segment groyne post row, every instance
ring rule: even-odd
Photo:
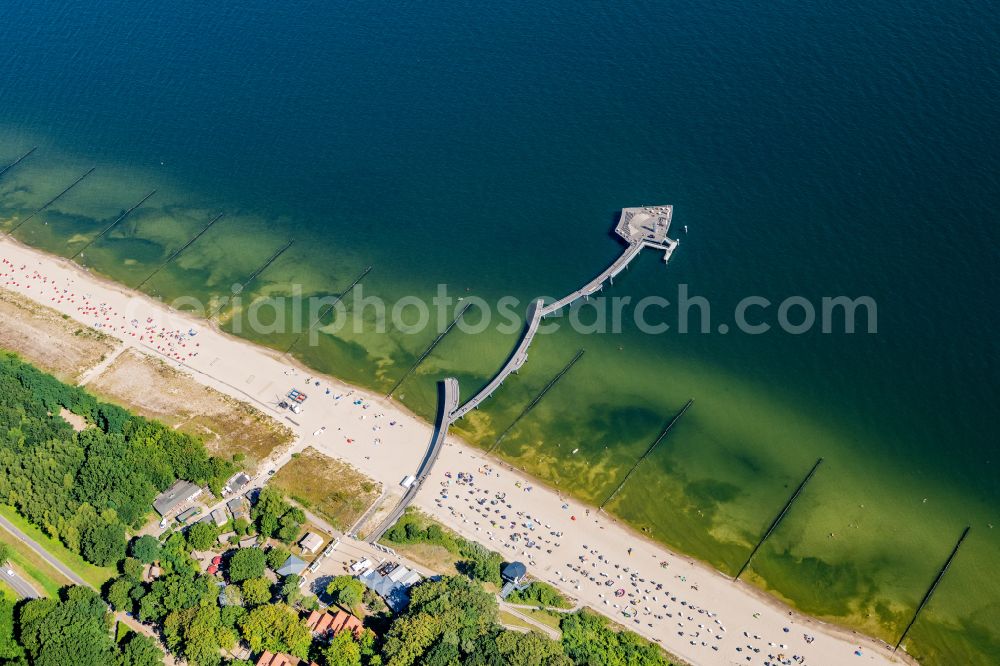
[[[305,334],[311,332],[314,328],[320,324],[324,316],[329,312],[348,294],[359,284],[368,273],[372,270],[373,266],[369,265],[363,269],[359,275],[339,294],[335,296],[334,300],[317,315],[314,321],[312,321],[305,331],[299,333],[285,351],[285,355],[289,354]]]
[[[239,295],[245,288],[285,252],[290,248],[295,241],[292,239],[274,253],[256,270],[250,274],[246,280],[239,284],[233,291],[233,296]],[[223,301],[209,314],[208,319],[212,319],[223,308],[232,302],[227,299],[223,299]]]
[[[155,189],[142,198],[140,201],[125,211],[117,218],[103,229],[93,238],[87,242],[76,252],[68,259],[72,260],[82,254],[85,250],[95,243],[130,214],[156,193]]]
[[[966,526],[950,554],[916,609],[912,618],[900,636],[893,649],[893,654],[897,651],[920,614],[929,601],[945,574],[950,567],[954,559],[972,527]]]
[[[23,154],[14,161],[5,167],[0,171],[0,178],[9,171],[15,167],[22,161],[32,154],[38,148],[35,146],[30,149]]]
[[[487,453],[491,453],[517,424],[523,418],[537,405],[545,394],[558,383],[561,378],[578,362],[585,352],[585,349],[579,349],[572,358],[541,390],[528,404],[497,438],[487,451]]]
[[[38,214],[42,212],[71,190],[97,169],[92,167],[63,190],[36,210],[30,214],[23,220],[14,226],[7,234],[11,234]]]
[[[133,288],[137,290],[141,288],[145,283],[159,272],[195,242],[215,224],[220,219],[224,216],[224,213],[219,213],[207,223],[207,225],[198,232],[182,246],[173,252],[155,269]]]
[[[433,350],[443,339],[459,322],[472,303],[465,303],[445,330],[436,337],[411,366],[394,384],[385,396],[390,399],[392,395],[402,384],[432,352]]]
[[[819,458],[802,481],[789,498],[779,513],[774,519],[764,534],[753,549],[745,562],[734,577],[734,581],[738,580],[762,545],[771,534],[775,530],[805,486],[812,477],[821,463],[823,462],[823,458]]]
[[[628,471],[622,480],[608,496],[598,507],[602,510],[619,493],[631,476],[645,459],[650,455],[690,407],[693,403],[693,399],[689,399],[683,406],[679,412],[674,416],[654,440]]]
[[[439,404],[434,431],[430,445],[415,475],[415,480],[410,485],[406,492],[392,512],[367,536],[368,542],[373,544],[377,542],[391,526],[397,522],[413,499],[426,479],[438,456],[442,447],[450,425],[453,421],[451,415],[457,407],[459,402],[459,385],[456,378],[445,378],[439,385]]]

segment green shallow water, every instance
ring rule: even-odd
[[[885,3],[806,7],[623,3],[608,9],[557,1],[534,7],[300,6],[178,4],[164,10],[109,2],[60,10],[43,5],[0,9],[0,35],[12,48],[8,84],[0,88],[0,164],[38,144],[38,152],[0,179],[0,217],[8,230],[93,165],[94,175],[14,233],[27,243],[67,257],[153,188],[157,195],[83,254],[82,264],[132,287],[222,211],[226,215],[183,254],[145,283],[143,291],[166,300],[194,298],[213,310],[289,239],[294,244],[250,284],[237,307],[220,310],[229,331],[261,296],[334,296],[370,264],[362,289],[391,303],[405,296],[432,297],[442,283],[456,296],[529,299],[567,294],[613,260],[622,246],[609,234],[620,206],[672,202],[681,245],[668,265],[645,251],[605,294],[676,298],[679,284],[712,300],[711,334],[644,334],[627,320],[619,334],[583,334],[567,328],[535,338],[528,363],[455,431],[487,448],[579,348],[585,356],[502,441],[498,454],[584,501],[602,503],[688,398],[694,406],[635,472],[607,509],[652,537],[732,574],[816,458],[825,463],[748,570],[748,579],[810,613],[858,627],[894,642],[963,527],[972,524],[971,536],[906,643],[929,663],[993,663],[1000,650],[1000,586],[992,572],[1000,550],[995,397],[999,388],[996,339],[997,153],[991,122],[995,105],[995,16],[963,2],[919,12]],[[388,391],[437,333],[380,332],[371,308],[319,323],[316,345],[300,339],[292,351],[309,366],[380,392]],[[753,294],[769,298],[871,295],[878,303],[878,334],[720,334],[741,297]],[[394,395],[417,414],[433,419],[438,379],[456,376],[466,397],[485,384],[518,339],[491,329],[478,335],[453,330]],[[261,314],[272,330],[237,334],[284,352],[311,315],[288,306]],[[658,36],[657,48],[634,48],[637,24]]]
[[[973,662],[992,645],[999,589],[981,574],[989,568],[997,541],[986,524],[992,508],[921,465],[904,465],[855,419],[837,418],[808,398],[685,356],[678,335],[667,346],[627,330],[616,336],[584,335],[565,328],[537,338],[530,351],[530,362],[481,408],[455,426],[456,432],[487,448],[580,348],[584,358],[505,436],[496,453],[560,489],[596,505],[605,500],[687,398],[696,403],[636,471],[607,509],[646,534],[733,574],[781,505],[818,455],[826,459],[817,476],[750,567],[746,577],[807,612],[854,626],[890,641],[899,633],[956,536],[956,514],[979,525],[931,608],[912,633],[910,650],[937,659],[964,652]],[[239,335],[283,351],[296,340],[295,355],[309,365],[380,392],[389,389],[433,339],[435,331],[375,333],[375,310],[349,311],[335,330],[329,314],[319,325],[315,346],[296,332],[316,314],[296,316],[290,306],[274,314],[263,310],[259,317],[267,324],[281,322],[286,332],[256,333],[241,329]],[[165,300],[193,296],[212,307],[285,243],[264,217],[231,211],[176,260],[147,281],[144,291]],[[128,285],[135,285],[202,228],[219,208],[167,189],[83,253],[86,267]],[[396,399],[429,420],[436,414],[436,382],[443,376],[456,376],[467,398],[501,365],[521,332],[469,334],[455,328],[396,391]],[[336,295],[366,266],[365,256],[338,248],[325,262],[316,245],[300,238],[241,294],[241,312],[266,295]],[[119,187],[94,180],[100,195],[79,188],[15,232],[20,241],[69,257],[122,212],[99,203]],[[47,173],[37,167],[8,180],[0,194],[8,229],[46,199],[72,172],[58,167]],[[364,283],[365,292],[393,300],[414,291],[406,277],[375,270]],[[657,258],[643,256],[612,290],[615,295],[628,295],[637,277],[661,281],[664,268]],[[120,186],[127,200],[140,198],[153,179],[141,174]],[[227,305],[220,312],[232,332],[234,308]],[[604,242],[609,260],[617,248],[613,242]]]

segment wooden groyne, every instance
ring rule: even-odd
[[[303,335],[313,330],[316,326],[320,324],[324,316],[329,312],[348,294],[357,286],[368,273],[372,270],[373,266],[369,265],[339,294],[334,299],[330,304],[319,313],[314,321],[312,321],[305,331],[300,332],[285,351],[286,356],[297,344]]]
[[[250,274],[246,280],[238,284],[231,294],[236,296],[242,293],[249,284],[254,280],[286,251],[293,245],[295,239],[292,239],[274,253],[257,269]],[[217,313],[231,301],[225,300],[211,312],[207,318],[212,319]]]
[[[900,636],[893,649],[893,654],[897,651],[920,614],[929,601],[944,576],[950,567],[954,559],[972,527],[966,526],[950,554],[916,609],[912,618]]]
[[[488,448],[487,453],[492,453],[506,436],[517,424],[524,417],[539,403],[543,396],[559,382],[580,359],[586,351],[580,348],[573,357],[540,391],[523,409],[496,439],[494,443]]]
[[[0,178],[37,150],[37,146],[30,149],[15,160],[11,163],[0,170]]]
[[[402,384],[432,352],[433,350],[458,323],[471,305],[471,303],[466,303],[463,306],[443,332],[441,332],[419,356],[406,372],[397,380],[386,395],[386,398],[391,398],[392,395]]]
[[[138,290],[150,279],[164,268],[183,252],[187,249],[205,233],[219,220],[224,216],[224,213],[220,213],[209,221],[205,227],[198,232],[182,246],[173,252],[155,269],[139,283],[133,288]]]
[[[458,406],[459,398],[459,388],[458,381],[453,378],[445,378],[439,385],[439,406],[433,434],[429,447],[414,476],[416,480],[412,483],[396,507],[367,537],[369,543],[376,543],[384,534],[403,514],[416,495],[425,480],[438,456],[445,439],[449,427],[453,420],[450,416]]]
[[[93,238],[82,246],[82,247],[68,259],[73,260],[106,234],[157,192],[153,190],[145,196],[137,203],[125,211],[117,218],[103,229]]]
[[[689,399],[683,406],[679,412],[674,416],[633,465],[626,474],[622,480],[608,496],[598,507],[602,510],[621,491],[631,476],[645,459],[649,457],[660,443],[673,428],[680,419],[693,404],[693,399]]]
[[[812,477],[821,463],[823,462],[823,458],[819,458],[808,473],[789,498],[779,513],[774,519],[764,534],[753,549],[745,562],[734,577],[734,581],[738,579],[749,565],[753,558],[765,541],[777,527],[805,486]]]
[[[9,235],[33,218],[39,213],[41,213],[80,183],[94,171],[96,170],[96,167],[92,167],[67,187],[54,197],[48,201],[11,229],[8,233]]]

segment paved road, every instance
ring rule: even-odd
[[[38,598],[42,595],[16,571],[9,567],[9,565],[4,565],[0,573],[0,577],[15,593],[20,598]]]
[[[88,584],[73,571],[56,558],[48,553],[43,547],[29,537],[4,517],[0,515],[0,528],[2,528],[11,534],[16,538],[26,544],[47,562],[71,581],[76,584],[83,585]]]
[[[33,540],[4,517],[0,515],[0,527],[27,545],[41,557],[75,584],[92,587],[71,569],[49,553],[39,544]],[[173,657],[165,648],[154,631],[149,627],[141,623],[134,618],[128,617],[123,613],[115,613],[115,617],[126,624],[132,629],[155,639],[158,645],[165,653],[165,664],[171,666],[175,663]],[[1,578],[7,582],[11,582],[11,577],[7,575],[5,567]],[[32,597],[41,596],[28,586],[32,593]],[[16,592],[22,596],[28,596],[23,594],[15,588]]]

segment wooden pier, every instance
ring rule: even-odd
[[[442,447],[450,425],[453,421],[450,415],[458,405],[459,399],[459,385],[457,379],[451,378],[446,378],[439,385],[439,406],[434,430],[429,447],[415,475],[416,480],[411,484],[395,508],[367,537],[368,542],[374,544],[398,521],[414,498],[425,480],[438,456]]]
[[[517,346],[505,363],[487,385],[452,414],[455,420],[463,417],[491,395],[509,375],[515,372],[526,362],[528,348],[537,332],[542,319],[555,313],[581,298],[585,298],[601,289],[605,281],[611,281],[646,247],[664,251],[664,262],[668,261],[679,242],[671,239],[667,235],[672,217],[672,206],[646,206],[623,209],[615,231],[629,243],[620,256],[607,268],[581,288],[548,305],[540,299],[530,306],[527,315],[527,323]]]
[[[528,307],[525,327],[517,345],[501,368],[485,386],[465,403],[459,406],[459,387],[457,379],[449,378],[443,380],[439,394],[439,403],[435,429],[428,451],[417,472],[415,481],[394,510],[368,537],[369,543],[375,543],[397,521],[416,494],[435,461],[449,426],[476,408],[498,388],[509,375],[517,371],[527,361],[527,352],[543,318],[601,289],[605,281],[612,280],[646,247],[664,251],[664,262],[668,261],[678,242],[667,237],[672,216],[672,206],[646,206],[623,209],[615,231],[627,241],[627,246],[618,259],[583,287],[546,306],[540,298]],[[580,357],[582,350],[571,362],[529,406],[533,407],[541,397]],[[647,455],[690,405],[690,400],[648,450]]]
[[[517,371],[527,361],[527,351],[539,327],[542,316],[542,302],[540,299],[529,306],[528,314],[528,323],[519,343],[500,370],[479,392],[452,414],[452,420],[460,419],[470,411],[478,407],[481,402],[490,397],[509,375]]]

